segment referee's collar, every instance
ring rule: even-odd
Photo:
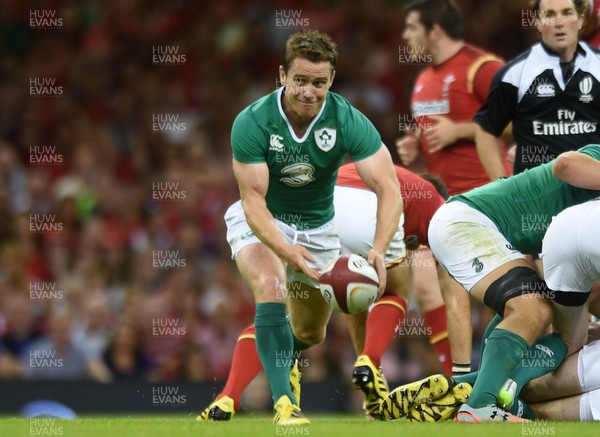
[[[561,56],[541,41],[541,45],[544,50],[549,56],[557,57]],[[577,46],[577,47],[573,61],[574,61],[577,56],[578,55],[582,55],[585,57],[587,54],[585,50],[578,41]]]

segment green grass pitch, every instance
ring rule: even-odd
[[[271,422],[271,417],[263,415],[241,415],[226,423],[196,423],[193,416],[140,416],[84,416],[74,420],[62,420],[43,418],[32,419],[10,418],[5,417],[0,419],[0,435],[9,437],[32,436],[96,437],[124,437],[145,436],[184,437],[212,436],[219,437],[271,436],[346,437],[356,436],[365,437],[383,436],[430,437],[489,437],[536,436],[579,437],[600,435],[600,424],[593,423],[555,422],[540,421],[528,424],[483,424],[427,423],[415,424],[398,421],[386,422],[367,421],[358,416],[342,415],[326,415],[310,414],[311,425],[294,427],[276,427]]]

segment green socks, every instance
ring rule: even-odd
[[[298,404],[290,389],[290,369],[293,363],[293,349],[294,345],[292,332],[286,316],[286,305],[278,303],[258,303],[256,307],[255,317],[256,341],[257,350],[271,389],[274,402],[278,401],[281,396],[285,395],[289,397],[293,404]]]
[[[560,366],[567,354],[567,347],[559,334],[554,333],[541,336],[536,341],[526,353],[520,363],[502,388],[498,396],[498,405],[505,408],[512,404],[511,411],[512,413],[519,395],[522,389],[528,382],[545,374],[553,371]]]
[[[520,364],[510,377],[516,384],[517,389],[515,397],[517,397],[524,386],[531,380],[553,371],[560,366],[567,354],[567,346],[561,338],[559,334],[554,333],[539,337],[523,358]]]
[[[497,395],[500,389],[512,374],[530,348],[527,342],[520,336],[504,329],[496,328],[488,337],[483,356],[478,377],[472,393],[468,403],[471,407],[478,408],[490,405],[495,405]]]

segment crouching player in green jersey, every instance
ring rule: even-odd
[[[499,315],[497,324],[489,327],[477,379],[467,403],[461,406],[456,415],[455,422],[520,421],[520,419],[496,405],[498,392],[522,362],[540,351],[549,351],[564,358],[567,347],[558,335],[540,336],[552,320],[552,308],[548,301],[554,297],[544,282],[525,260],[525,254],[536,254],[542,251],[542,239],[553,217],[565,209],[600,196],[600,145],[588,145],[575,152],[567,152],[551,162],[506,179],[501,179],[458,196],[451,197],[433,216],[429,229],[429,240],[432,251],[440,263],[472,296],[492,309]],[[444,385],[448,385],[443,376],[436,376],[393,391],[382,405],[384,417],[397,418],[407,413],[417,400],[422,384],[435,385],[441,380]],[[533,366],[527,369],[531,380],[552,369]],[[563,359],[556,359],[555,369]]]
[[[360,176],[378,198],[376,231],[373,246],[366,259],[378,270],[380,294],[386,287],[386,271],[383,256],[397,228],[402,208],[399,186],[390,155],[380,136],[368,119],[340,96],[329,91],[334,78],[337,53],[335,45],[328,35],[315,31],[292,34],[287,42],[284,63],[279,69],[280,80],[284,86],[251,104],[238,115],[233,125],[231,136],[234,173],[240,189],[241,200],[226,212],[227,238],[239,270],[252,290],[256,301],[255,321],[257,350],[271,389],[275,412],[274,423],[280,425],[300,425],[310,423],[301,412],[290,386],[290,370],[293,353],[323,340],[331,309],[318,291],[319,271],[341,251],[334,220],[333,192],[338,170],[348,155],[355,161]],[[286,316],[286,302],[294,329],[293,333]],[[296,298],[287,300],[288,290],[292,290]]]

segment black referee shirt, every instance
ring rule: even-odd
[[[518,173],[524,170],[552,160],[562,152],[574,150],[591,143],[600,143],[600,133],[598,125],[600,121],[600,51],[593,49],[584,42],[580,42],[574,60],[568,64],[560,64],[558,55],[550,50],[541,43],[535,45],[497,71],[492,82],[487,100],[474,117],[474,121],[486,131],[497,137],[501,135],[509,122],[513,121],[513,135],[517,145],[514,172]]]

